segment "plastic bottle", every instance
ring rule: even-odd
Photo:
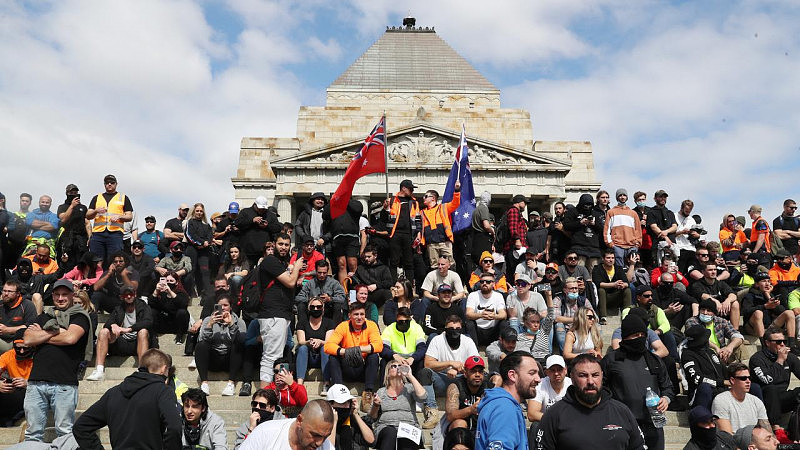
[[[660,400],[659,396],[649,387],[648,387],[646,391],[645,398],[646,405],[648,409],[653,423],[656,428],[663,428],[666,424],[666,418],[665,414],[657,409],[657,406]]]

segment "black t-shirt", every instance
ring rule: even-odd
[[[88,208],[83,204],[79,204],[74,207],[69,219],[65,222],[61,221],[61,225],[65,230],[65,232],[70,232],[87,235],[85,224],[85,219]],[[58,206],[57,211],[58,216],[67,211],[71,203],[65,203]]]
[[[12,307],[8,304],[3,304],[0,308],[0,323],[8,327],[16,327],[22,325],[29,325],[35,321],[37,317],[37,315],[35,307],[31,301],[22,299],[16,307]],[[6,340],[10,340],[14,338],[14,335],[4,335],[0,337]]]
[[[259,266],[259,276],[263,288],[267,288],[264,292],[263,299],[260,306],[258,318],[283,318],[290,321],[292,317],[293,288],[287,288],[276,278],[287,271],[288,264],[273,255],[267,255]]]
[[[398,214],[397,225],[395,229],[395,233],[402,232],[400,233],[411,234],[410,206],[411,198],[403,197],[398,197],[398,201],[400,202],[400,206]]]
[[[323,316],[321,324],[319,329],[315,330],[312,328],[310,322],[306,321],[298,326],[298,328],[304,331],[306,340],[313,338],[325,341],[327,332],[334,329],[336,325],[333,320]],[[313,349],[309,347],[313,353],[318,353],[320,349]]]
[[[526,240],[527,246],[537,253],[543,252],[545,248],[548,234],[548,229],[544,228],[537,228],[528,231],[526,235]]]
[[[109,295],[115,297],[119,296],[120,290],[124,283],[122,277],[119,275],[113,275],[109,279],[104,286],[102,290]],[[129,278],[131,282],[136,282],[140,281],[140,275],[138,271],[129,265],[126,269]],[[108,271],[106,270],[101,277],[106,275]]]
[[[787,218],[782,215],[773,220],[773,230],[800,231],[800,218],[794,217]],[[791,237],[788,239],[781,239],[784,246],[785,250],[792,254],[797,254],[800,246],[797,238]]]
[[[465,323],[466,321],[463,310],[456,304],[451,304],[450,308],[444,309],[442,308],[437,301],[431,301],[430,305],[427,307],[422,325],[426,334],[437,333],[443,333],[445,326],[446,318],[454,314],[462,318]]]
[[[125,194],[125,200],[123,208],[123,212],[133,211],[132,204],[129,197]],[[100,195],[102,195],[108,205],[111,200],[117,193],[104,193]],[[97,194],[91,200],[88,209],[96,209]]]
[[[85,330],[83,336],[73,345],[64,346],[47,343],[40,345],[34,355],[33,367],[28,381],[41,381],[64,385],[78,385],[77,373],[79,364],[83,361],[87,343],[90,333],[91,326],[88,319],[84,315],[77,314],[70,317],[70,325],[76,324]],[[43,326],[52,317],[46,314],[41,314],[36,319],[35,323]]]
[[[466,378],[464,377],[457,377],[455,384],[459,391],[459,403],[458,408],[463,409],[473,405],[483,397],[485,389],[490,388],[489,382],[488,378],[485,378],[483,384],[479,387],[477,392],[473,394],[468,388]],[[477,423],[478,415],[473,415],[467,418],[468,426],[469,430],[475,431],[477,427]]]
[[[169,230],[176,233],[183,233],[184,231],[182,221],[178,218],[173,218],[168,220],[165,224],[164,229]],[[170,242],[174,241],[176,239],[166,239]]]

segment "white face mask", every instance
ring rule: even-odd
[[[699,316],[698,317],[701,322],[705,323],[709,323],[712,321],[713,317],[713,316],[705,314],[699,314]]]

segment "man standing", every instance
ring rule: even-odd
[[[597,447],[601,442],[604,449],[634,450],[644,448],[644,438],[630,409],[625,404],[612,398],[611,393],[603,388],[603,380],[604,376],[600,361],[589,353],[579,355],[572,361],[571,378],[573,385],[569,388],[563,400],[556,403],[546,411],[542,418],[537,440],[539,448],[545,450],[580,450]]]
[[[300,275],[302,265],[302,261],[297,261],[291,270],[287,270],[291,247],[291,237],[284,233],[279,233],[275,242],[275,255],[266,255],[258,268],[262,292],[262,299],[258,313],[258,318],[263,346],[260,373],[260,379],[265,384],[272,382],[274,361],[282,355],[286,343],[289,324],[292,319],[293,292],[297,279]],[[242,213],[240,218],[246,214]]]
[[[327,201],[325,194],[321,192],[315,192],[311,197],[303,210],[297,216],[295,223],[296,239],[296,243],[303,244],[310,238],[315,246],[316,250],[324,252],[325,244],[325,238],[330,224],[323,219],[323,211]]]
[[[163,232],[155,229],[156,225],[156,220],[154,216],[150,215],[145,218],[145,231],[139,234],[139,239],[144,246],[144,254],[151,258],[156,265],[164,255],[165,252],[162,253],[162,248],[166,248],[166,240]]]
[[[438,204],[439,195],[436,190],[428,190],[423,197],[423,203],[425,207],[422,211],[422,223],[421,244],[426,246],[429,266],[436,269],[439,258],[444,257],[452,264],[456,264],[453,255],[453,233],[451,223],[452,214],[457,210],[460,204],[460,181],[456,181],[454,186],[455,192],[451,201],[447,203]]]
[[[133,208],[129,197],[117,191],[117,178],[110,174],[104,177],[105,192],[94,196],[88,206],[86,218],[94,221],[91,238],[89,244],[91,251],[105,260],[123,248],[123,223],[132,221]]]
[[[258,261],[262,256],[264,252],[264,247],[267,242],[273,240],[272,237],[280,233],[282,228],[277,216],[268,210],[267,199],[262,196],[258,196],[252,206],[241,210],[234,223],[234,224],[241,233],[239,242],[242,246],[242,250],[250,262],[250,266],[254,268],[258,266]]]
[[[626,205],[628,199],[628,195],[625,189],[619,188],[616,192],[616,196],[617,204],[607,212],[604,227],[604,238],[606,245],[614,250],[615,262],[617,266],[624,267],[627,256],[632,252],[637,251],[642,242],[642,238],[638,215]]]
[[[332,450],[333,445],[328,439],[332,432],[335,425],[334,412],[330,404],[325,399],[317,399],[307,403],[296,419],[270,420],[259,425],[249,434],[239,450],[253,450],[268,449],[293,450],[297,449],[312,450]]]
[[[793,199],[788,199],[783,202],[783,213],[773,220],[773,230],[777,236],[781,240],[785,250],[794,256],[800,254],[800,247],[797,242],[800,238],[800,218],[796,217],[797,209],[797,204]]]
[[[63,230],[57,240],[56,245],[56,257],[60,259],[66,253],[68,258],[64,266],[65,271],[71,270],[81,259],[84,253],[88,251],[89,232],[90,228],[89,223],[86,219],[87,207],[80,202],[80,195],[77,186],[73,184],[69,184],[66,188],[66,199],[64,203],[58,206],[57,213],[61,226]]]
[[[674,213],[665,206],[667,201],[668,195],[664,190],[657,190],[654,195],[655,205],[647,212],[647,222],[648,232],[652,240],[652,260],[654,265],[660,265],[660,261],[658,258],[658,250],[663,248],[672,246],[675,241],[675,233],[678,227]]]
[[[535,396],[540,377],[538,370],[538,365],[532,356],[524,351],[517,351],[508,355],[500,364],[501,387],[486,390],[483,398],[477,408],[479,413],[476,436],[476,448],[487,449],[504,449],[527,450],[528,446],[527,434],[525,419],[522,414],[520,403]]]
[[[60,223],[57,215],[50,210],[52,202],[51,197],[44,195],[39,198],[39,207],[26,215],[26,223],[29,229],[29,241],[26,247],[26,252],[38,244],[45,244],[50,248],[51,254],[55,254],[55,240]]]
[[[526,207],[526,196],[517,193],[512,199],[512,206],[505,212],[505,218],[509,233],[509,237],[507,241],[503,243],[502,252],[505,258],[507,268],[514,269],[519,261],[514,255],[512,251],[517,250],[526,245],[526,236],[528,229],[527,224],[523,217],[522,213]]]
[[[91,323],[88,315],[81,306],[73,307],[74,286],[70,280],[63,279],[55,282],[52,296],[55,307],[53,311],[40,314],[34,323],[28,326],[24,334],[24,344],[38,348],[34,356],[34,364],[28,382],[24,405],[28,427],[25,432],[25,440],[42,441],[49,408],[54,410],[54,421],[57,435],[62,436],[71,432],[74,421],[78,397],[78,382],[77,375],[80,362],[91,358]]]
[[[165,224],[164,233],[166,241],[166,246],[169,247],[171,243],[176,241],[180,242],[184,242],[185,238],[185,223],[187,219],[189,208],[187,204],[183,203],[178,206],[177,217],[169,219]]]
[[[494,219],[488,208],[491,202],[491,193],[485,190],[481,195],[472,216],[471,230],[472,234],[471,239],[472,239],[471,246],[467,248],[471,251],[471,264],[478,264],[481,260],[483,253],[488,252],[491,254],[494,243],[495,233],[492,223]]]
[[[411,180],[403,180],[400,185],[400,189],[392,201],[389,214],[389,221],[393,224],[390,234],[390,268],[393,272],[393,276],[399,275],[401,268],[404,272],[406,279],[413,280],[414,276],[412,251],[421,241],[421,212],[417,201],[413,196],[415,187]]]
[[[123,382],[107,391],[98,401],[86,410],[76,422],[72,432],[81,449],[102,449],[101,441],[95,432],[104,426],[108,425],[110,442],[113,448],[144,448],[177,450],[181,448],[181,417],[175,401],[175,393],[166,383],[171,360],[165,353],[157,349],[150,349],[140,357],[140,370],[125,378]]]

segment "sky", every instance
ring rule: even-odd
[[[174,215],[178,203],[204,202],[208,212],[223,210],[234,196],[230,178],[236,174],[240,139],[246,136],[295,137],[297,112],[301,105],[324,105],[326,87],[391,26],[411,12],[420,26],[434,26],[438,34],[501,90],[503,106],[530,110],[535,139],[592,141],[597,176],[604,189],[653,192],[662,188],[670,194],[668,206],[677,209],[682,199],[691,198],[708,228],[714,230],[725,212],[743,216],[751,203],[762,204],[768,219],[779,215],[784,198],[798,198],[792,182],[799,166],[800,134],[799,32],[800,3],[793,1],[526,1],[476,1],[292,0],[280,1],[96,0],[22,1],[0,0],[0,146],[3,156],[0,189],[8,198],[8,208],[16,211],[19,192],[52,195],[61,204],[65,185],[77,183],[85,199],[101,191],[104,174],[116,174],[120,191],[130,195],[140,220],[153,213],[161,224]]]

